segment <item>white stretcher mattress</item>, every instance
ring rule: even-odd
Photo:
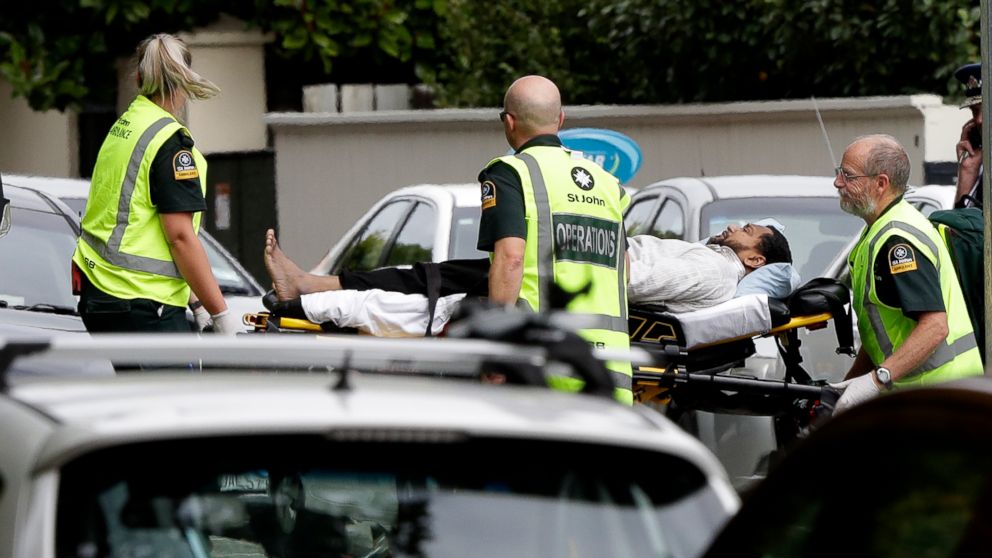
[[[663,315],[674,316],[681,324],[686,341],[685,348],[690,349],[696,346],[746,336],[751,336],[766,333],[772,328],[771,318],[767,294],[750,294],[734,298],[714,306],[686,313],[664,313]]]

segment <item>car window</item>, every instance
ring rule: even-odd
[[[942,209],[942,208],[928,201],[923,200],[919,200],[912,203],[912,205],[918,209],[923,215],[929,217],[929,215],[935,211]]]
[[[749,497],[744,506],[706,556],[760,557],[764,558],[850,556],[901,557],[905,556],[943,558],[987,555],[990,542],[988,527],[992,488],[992,449],[980,441],[988,439],[990,429],[975,418],[988,415],[988,393],[983,394],[984,404],[976,404],[977,394],[958,393],[952,397],[921,389],[919,394],[898,393],[884,397],[835,418],[789,455]]]
[[[668,239],[684,239],[684,212],[680,204],[671,199],[664,201],[658,216],[650,230],[650,234],[659,238]]]
[[[60,200],[62,201],[77,213],[77,216],[81,219],[85,211],[87,198],[83,197],[61,197]]]
[[[77,303],[71,292],[70,269],[69,262],[75,248],[76,234],[62,215],[13,207],[11,211],[11,226],[8,234],[0,240],[0,302],[10,306],[29,306],[41,304],[75,308]]]
[[[370,220],[350,245],[346,251],[344,256],[331,273],[338,273],[343,270],[354,271],[367,271],[380,267],[383,253],[395,230],[411,207],[412,203],[406,199],[389,203],[380,209]]]
[[[589,556],[679,558],[699,555],[726,517],[717,496],[698,467],[673,455],[611,447],[546,441],[480,439],[436,432],[427,444],[403,430],[401,442],[391,442],[390,432],[378,429],[368,437],[349,431],[330,436],[208,440],[146,444],[97,452],[67,465],[61,473],[56,520],[56,556],[357,556],[382,558],[460,556],[497,557],[544,556],[552,557]],[[604,454],[619,463],[638,463],[636,470],[617,476],[601,465]],[[197,455],[194,465],[175,467],[176,455]],[[519,455],[525,455],[540,467],[520,467]]]
[[[487,257],[488,253],[477,249],[479,230],[480,211],[478,207],[454,207],[452,215],[451,236],[449,243],[449,259],[475,259]]]
[[[404,265],[411,265],[418,262],[431,261],[437,221],[437,212],[433,206],[423,202],[418,202],[410,213],[389,250],[388,255],[383,265],[387,266]]]
[[[653,196],[636,200],[628,209],[624,216],[624,223],[627,235],[632,236],[647,233],[651,226],[651,220],[654,216],[653,208],[656,206],[657,198]]]
[[[826,268],[847,245],[851,238],[861,230],[863,223],[859,218],[842,211],[836,198],[788,197],[750,198],[717,200],[704,206],[701,211],[700,226],[700,238],[706,238],[721,232],[730,224],[742,225],[766,218],[775,218],[785,227],[784,234],[788,240],[793,258],[793,262],[803,281],[821,276]]]
[[[254,296],[261,294],[236,268],[230,260],[230,256],[223,254],[216,244],[217,241],[202,234],[200,236],[214,275],[223,294]]]

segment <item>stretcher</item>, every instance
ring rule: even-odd
[[[833,320],[837,334],[837,352],[854,356],[848,289],[833,280],[817,279],[800,288],[787,299],[776,299],[761,295],[746,295],[700,311],[678,314],[651,307],[632,307],[629,312],[629,327],[632,347],[640,347],[658,356],[656,366],[634,366],[634,398],[640,402],[664,407],[667,415],[674,418],[686,410],[703,410],[718,413],[743,414],[775,417],[779,441],[787,441],[823,414],[829,413],[840,394],[821,380],[814,380],[802,365],[800,331],[823,329]],[[773,337],[786,368],[783,379],[763,379],[738,373],[755,353],[755,339]]]
[[[634,366],[633,387],[637,401],[679,409],[693,409],[727,413],[763,415],[800,414],[833,397],[832,392],[825,395],[825,382],[813,380],[802,365],[800,330],[824,329],[833,319],[838,338],[838,353],[854,354],[848,288],[830,279],[816,279],[801,287],[786,299],[775,299],[762,294],[746,295],[699,311],[677,314],[660,307],[632,307],[629,311],[629,330],[632,346],[644,349],[654,356],[654,364]],[[773,337],[785,366],[785,377],[777,380],[755,378],[737,373],[755,353],[755,338]],[[332,323],[319,324],[295,317],[281,315],[276,311],[244,315],[245,323],[258,332],[342,332]]]

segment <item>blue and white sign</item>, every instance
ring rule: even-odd
[[[566,148],[582,152],[586,158],[594,161],[619,179],[621,184],[626,183],[633,178],[641,166],[642,154],[638,144],[631,138],[623,134],[612,130],[591,128],[574,128],[560,131],[558,135]]]

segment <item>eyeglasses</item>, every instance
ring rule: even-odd
[[[851,175],[844,171],[842,167],[835,167],[835,176],[841,177],[844,182],[849,182],[859,178],[872,177],[878,176],[878,174],[856,175]]]
[[[505,110],[504,110],[499,113],[499,117],[500,121],[505,122],[506,116],[508,115],[513,116],[512,114]]]

